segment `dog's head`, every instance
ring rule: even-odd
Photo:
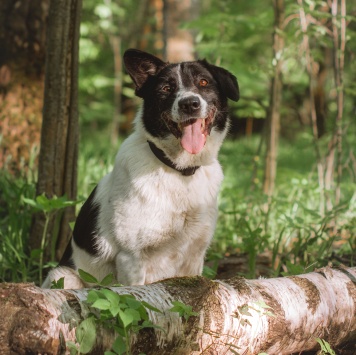
[[[226,134],[228,122],[227,99],[237,101],[239,97],[239,90],[236,78],[231,73],[224,69],[210,64],[205,60],[201,60],[176,64],[165,63],[153,55],[137,50],[129,49],[124,53],[124,61],[127,70],[133,80],[136,87],[136,95],[144,99],[142,118],[145,129],[153,137],[166,140],[170,136],[174,136],[184,150],[192,155],[198,155],[203,151],[209,137],[213,132]]]

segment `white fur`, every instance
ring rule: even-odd
[[[99,204],[101,209],[98,219],[97,247],[99,252],[97,256],[92,256],[72,242],[75,266],[88,272],[100,280],[111,272],[115,275],[116,281],[126,285],[136,285],[150,283],[166,278],[180,276],[199,275],[202,271],[205,254],[214,232],[217,215],[217,198],[223,174],[217,159],[217,154],[227,129],[223,132],[218,132],[213,128],[204,148],[201,152],[195,155],[190,154],[181,147],[179,140],[172,136],[164,140],[151,137],[143,127],[140,112],[135,121],[135,131],[122,145],[117,155],[113,171],[101,180],[97,188],[95,202]],[[155,157],[148,146],[147,138],[166,152],[169,158],[179,166],[202,166],[191,176],[185,176],[165,165]],[[44,286],[49,286],[52,280],[65,276],[65,288],[77,288],[85,286],[71,269],[58,268],[50,272]]]
[[[56,280],[58,281],[59,279],[64,277],[64,288],[67,289],[79,289],[85,287],[85,285],[82,281],[77,275],[76,271],[70,268],[66,267],[58,267],[52,270],[51,270],[49,274],[45,280],[42,285],[42,288],[51,288],[52,284],[52,281]]]
[[[181,74],[181,66],[180,63],[177,67],[178,89],[177,95],[172,107],[172,120],[177,123],[181,122],[181,117],[180,113],[179,104],[180,100],[181,100],[186,97],[190,97],[195,96],[199,99],[201,107],[200,108],[200,116],[201,118],[205,118],[208,114],[208,105],[206,101],[204,100],[202,96],[195,92],[190,91],[185,88],[182,81]]]

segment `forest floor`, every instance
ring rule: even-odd
[[[249,256],[247,253],[241,254],[231,254],[227,253],[223,258],[217,261],[216,272],[215,279],[221,280],[233,278],[233,277],[247,275],[249,271]],[[272,262],[272,253],[266,252],[256,256],[256,278],[263,277],[271,277],[271,270],[273,269]],[[328,264],[330,267],[337,265],[337,267],[353,267],[354,265],[352,261],[356,259],[356,255],[346,254],[341,256],[333,252],[328,259]],[[214,262],[211,261],[206,263],[206,266],[213,267]],[[310,272],[309,270],[305,272]]]

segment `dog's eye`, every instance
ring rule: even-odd
[[[202,79],[199,81],[199,85],[202,87],[204,87],[208,85],[208,81],[206,79]]]
[[[168,85],[164,85],[166,86],[163,86],[161,90],[165,92],[167,92],[167,93],[172,91],[171,87]]]

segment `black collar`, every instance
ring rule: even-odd
[[[149,141],[147,141],[151,150],[158,159],[163,163],[169,167],[177,171],[183,175],[184,176],[190,176],[194,174],[195,172],[199,167],[200,166],[189,167],[181,169],[177,167],[175,163],[174,163],[168,158],[167,157],[163,151],[156,146],[153,142]]]

